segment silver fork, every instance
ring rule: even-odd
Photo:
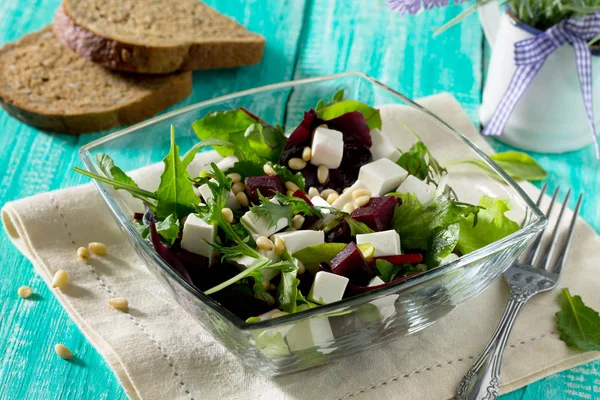
[[[568,249],[571,243],[575,222],[581,206],[582,196],[580,195],[562,247],[557,250],[558,234],[561,221],[571,193],[570,189],[564,201],[555,227],[550,239],[550,243],[541,251],[542,236],[544,232],[541,232],[519,261],[515,263],[504,273],[504,277],[510,289],[509,300],[501,320],[490,341],[461,382],[457,394],[457,400],[494,400],[498,397],[500,372],[503,355],[508,338],[517,316],[521,309],[530,298],[538,293],[550,290],[556,286],[561,272],[566,260]],[[549,219],[552,212],[559,189],[556,188],[546,214]],[[550,268],[550,258],[556,251],[560,251],[554,265]],[[541,204],[547,185],[544,185],[536,205]]]

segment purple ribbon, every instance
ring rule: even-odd
[[[500,136],[517,103],[528,86],[542,67],[547,58],[560,46],[567,44],[574,46],[576,58],[576,65],[584,103],[596,149],[596,155],[600,160],[600,146],[597,135],[594,116],[592,94],[592,65],[591,52],[587,43],[600,33],[600,12],[589,14],[582,18],[568,18],[536,36],[515,43],[514,58],[517,67],[508,88],[498,105],[491,119],[483,131],[484,135]]]

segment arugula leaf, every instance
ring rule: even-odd
[[[321,215],[318,207],[311,206],[302,199],[296,197],[284,195],[278,193],[274,198],[279,202],[273,202],[268,199],[258,192],[260,204],[251,206],[250,211],[260,216],[266,217],[270,222],[269,228],[270,227],[276,226],[277,222],[282,218],[287,220],[290,227],[292,224],[292,220],[295,215],[302,213],[307,216],[316,215],[320,217]]]
[[[363,114],[367,126],[371,129],[380,129],[382,125],[382,122],[379,110],[361,102],[354,100],[342,100],[328,105],[316,110],[319,117],[326,121],[333,119],[348,113],[357,111]]]
[[[136,188],[139,187],[134,180],[118,167],[114,165],[114,162],[112,158],[106,154],[102,153],[96,154],[96,159],[100,169],[107,177],[114,180]]]
[[[567,288],[563,288],[559,296],[559,302],[562,310],[556,313],[557,328],[560,334],[560,339],[564,341],[568,346],[588,351],[600,351],[600,314],[596,311],[586,306],[583,302],[580,296],[572,296]]]
[[[455,248],[458,242],[460,229],[460,225],[458,223],[454,223],[446,227],[440,227],[436,228],[429,242],[424,263],[430,268],[438,266],[442,260],[444,258],[450,254]]]
[[[326,103],[323,99],[319,100],[317,104],[314,109],[317,111],[327,106],[334,104],[343,100],[344,98],[344,94],[345,90],[344,89],[340,89],[334,93],[332,100]]]
[[[466,254],[492,243],[519,230],[519,225],[504,215],[513,207],[508,200],[498,199],[487,196],[482,196],[479,203],[481,209],[478,214],[477,224],[475,226],[475,221],[473,216],[469,216],[459,221],[460,227],[459,239],[457,245],[462,254]]]
[[[393,279],[403,267],[400,265],[395,265],[388,261],[379,258],[376,262],[376,269],[380,272],[381,278],[384,282],[389,282],[393,280]]]
[[[198,203],[198,198],[194,192],[190,181],[190,177],[186,169],[188,165],[181,161],[178,147],[175,141],[175,134],[174,127],[171,125],[171,145],[169,153],[163,160],[165,167],[160,179],[160,183],[158,188],[155,193],[157,200],[156,213],[158,219],[163,219],[174,213],[178,220],[194,212],[194,204]]]
[[[274,163],[269,162],[268,164],[274,169],[277,174],[281,176],[284,182],[288,181],[292,182],[298,186],[300,190],[305,191],[306,182],[305,179],[300,171],[294,173],[290,171],[287,167]]]
[[[245,160],[260,162],[267,160],[277,162],[279,159],[287,140],[282,131],[271,126],[243,109],[237,109],[229,111],[218,111],[210,113],[203,118],[194,122],[192,126],[197,136],[202,140],[213,139],[220,139],[235,145],[244,156]],[[220,155],[225,157],[234,154],[234,150],[221,146],[213,146]]]
[[[527,181],[543,180],[547,178],[548,174],[532,157],[525,153],[512,151],[493,154],[489,156],[512,178],[516,180],[529,180]],[[482,160],[476,159],[461,159],[447,163],[446,166],[461,164],[470,164],[478,167],[488,174],[493,177],[497,177],[496,173]]]
[[[156,222],[156,229],[158,233],[165,242],[166,242],[170,248],[179,235],[181,226],[179,221],[173,215],[169,215],[165,220]],[[150,235],[150,231],[149,226],[141,223],[136,226],[137,231],[143,239],[147,239]]]
[[[394,214],[392,218],[391,225],[400,235],[402,239],[402,247],[408,249],[418,249],[425,250],[429,248],[429,243],[436,230],[446,228],[450,225],[459,221],[463,221],[465,216],[471,216],[469,224],[474,225],[476,216],[480,211],[480,207],[464,203],[456,202],[445,197],[438,197],[434,203],[428,207],[423,207],[414,193],[404,194],[392,193],[391,195],[402,199],[402,204],[396,207]]]
[[[216,139],[208,139],[200,142],[196,144],[184,155],[183,162],[185,165],[189,165],[193,160],[197,152],[201,150],[206,147],[213,147],[218,146],[226,148],[230,148],[235,156],[240,160],[244,160],[245,156],[236,145],[230,142],[224,140]]]
[[[361,222],[354,219],[348,215],[344,218],[348,224],[350,228],[351,232],[351,236],[355,236],[358,234],[364,234],[373,233],[374,231],[365,224]]]
[[[132,186],[114,179],[110,178],[87,171],[82,169],[78,167],[74,167],[73,169],[75,173],[76,172],[93,179],[110,185],[114,188],[124,190],[130,193],[134,197],[140,199],[146,203],[153,209],[155,208],[157,197],[155,193],[142,189],[136,186]]]
[[[421,180],[425,180],[428,176],[429,166],[426,158],[427,154],[427,148],[421,141],[417,141],[408,151],[403,153],[396,163],[410,174]]]

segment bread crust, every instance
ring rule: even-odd
[[[54,32],[63,45],[75,51],[88,60],[98,63],[110,69],[127,72],[153,74],[163,74],[178,71],[186,71],[236,67],[260,63],[264,52],[265,40],[261,35],[251,34],[248,38],[192,43],[166,47],[158,46],[143,46],[104,37],[77,23],[75,18],[71,17],[63,4],[56,12],[53,24]]]
[[[72,134],[77,134],[101,131],[123,125],[127,125],[139,122],[150,117],[185,98],[189,95],[192,89],[192,72],[182,72],[173,75],[161,85],[146,95],[119,106],[114,105],[105,109],[92,112],[70,113],[53,112],[49,110],[34,109],[27,102],[16,99],[9,92],[4,92],[0,84],[0,105],[13,117],[27,124],[42,130]],[[17,42],[7,44],[0,49],[0,57],[22,45],[27,45],[36,41],[39,34],[51,31],[49,26],[41,30],[25,36]]]

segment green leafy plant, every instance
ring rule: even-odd
[[[389,282],[393,280],[393,279],[403,267],[400,265],[395,265],[388,261],[379,258],[376,262],[376,268],[380,275],[381,279],[385,282]]]
[[[509,152],[498,153],[490,155],[490,158],[496,162],[510,177],[516,180],[525,180],[530,181],[543,180],[547,178],[548,174],[532,157],[525,153],[514,151],[507,151]],[[494,178],[498,177],[496,172],[483,161],[479,159],[472,159],[460,159],[444,164],[445,168],[453,165],[468,164],[476,166]]]
[[[270,223],[270,227],[276,226],[278,221],[281,219],[286,219],[291,227],[293,217],[298,214],[302,213],[307,216],[316,215],[321,217],[320,208],[318,207],[311,206],[302,199],[296,197],[278,194],[274,197],[278,202],[273,202],[266,198],[259,191],[258,196],[259,196],[260,204],[251,206],[250,211],[260,216],[268,219]]]
[[[556,313],[556,318],[557,328],[560,334],[560,339],[564,341],[568,346],[588,351],[600,351],[600,314],[584,304],[580,296],[572,296],[567,288],[563,288],[559,296],[559,303],[562,310]]]

